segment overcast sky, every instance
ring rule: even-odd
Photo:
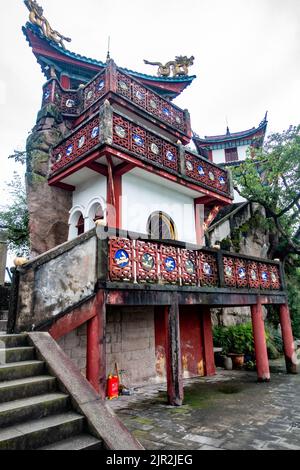
[[[190,72],[198,76],[194,82],[176,101],[177,105],[190,110],[193,129],[200,135],[225,133],[227,119],[231,131],[244,130],[259,124],[268,109],[269,123],[268,132],[280,131],[292,124],[300,124],[300,0],[39,0],[52,27],[73,39],[68,48],[74,52],[105,61],[107,49],[107,37],[111,35],[111,55],[118,65],[154,75],[156,70],[143,64],[143,59],[166,62],[178,55],[195,55],[196,61]],[[16,149],[22,150],[25,146],[26,137],[35,123],[35,118],[41,102],[43,75],[21,31],[28,18],[28,12],[22,0],[6,0],[2,5],[0,24],[1,51],[0,56],[0,116],[1,120],[0,133],[0,206],[7,201],[7,195],[4,182],[10,179],[17,166],[6,158]]]

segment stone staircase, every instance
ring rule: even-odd
[[[7,327],[8,313],[8,312],[9,311],[0,309],[0,334],[4,332],[6,332]]]
[[[47,371],[45,362],[36,358],[36,350],[30,343],[27,335],[0,335],[0,450],[99,450],[103,449],[103,442],[88,432],[86,418],[74,410],[71,401],[71,397],[66,393],[62,393],[55,377],[51,376]]]

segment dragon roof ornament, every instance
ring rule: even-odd
[[[189,58],[186,56],[176,56],[175,60],[167,62],[165,65],[160,62],[151,62],[144,60],[145,64],[154,66],[158,66],[158,71],[157,73],[159,77],[169,77],[172,73],[174,77],[179,77],[188,76],[189,72],[189,67],[194,64],[194,55]]]
[[[64,41],[71,42],[71,39],[64,36],[57,31],[53,29],[50,25],[49,21],[44,17],[44,12],[42,7],[38,4],[36,0],[24,0],[24,2],[29,11],[29,19],[30,23],[39,27],[45,37],[65,49]]]

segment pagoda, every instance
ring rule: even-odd
[[[51,29],[45,19],[33,17],[23,31],[46,78],[42,93],[42,106],[28,144],[27,180],[31,246],[33,259],[17,270],[16,293],[11,330],[17,332],[33,329],[47,331],[65,348],[100,395],[105,396],[107,375],[112,371],[116,362],[125,371],[130,385],[167,380],[169,404],[181,406],[183,399],[183,378],[215,374],[211,316],[210,309],[217,306],[244,305],[251,306],[259,381],[270,380],[262,310],[263,303],[277,305],[281,313],[288,369],[294,369],[289,341],[291,332],[282,268],[279,262],[236,254],[205,246],[205,229],[222,208],[232,203],[233,197],[230,173],[211,159],[190,149],[192,134],[189,113],[172,102],[196,78],[185,73],[189,58],[179,57],[165,66],[159,65],[159,76],[146,75],[119,67],[110,59],[102,63],[65,50],[63,36]],[[79,340],[83,335],[86,345],[81,352]],[[213,152],[211,141],[205,141],[208,152]],[[168,75],[167,68],[173,69],[173,76]],[[258,130],[263,135],[265,125]]]

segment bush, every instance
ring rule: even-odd
[[[252,327],[251,323],[247,323],[228,327],[214,327],[214,344],[219,347],[222,347],[225,354],[232,353],[253,355],[254,351],[254,344],[252,331]]]
[[[243,324],[226,327],[219,326],[213,328],[214,345],[218,347],[222,347],[224,354],[232,353],[243,354],[253,357],[255,352],[254,347],[254,342],[252,328],[252,324],[250,323]],[[281,336],[274,327],[270,325],[266,325],[266,337],[269,359],[277,359],[283,350]]]

